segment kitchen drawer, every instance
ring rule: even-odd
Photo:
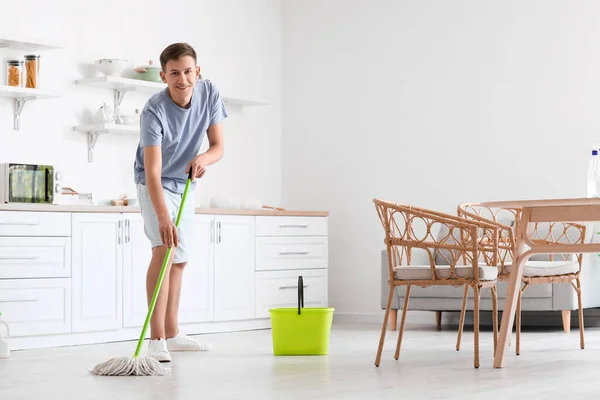
[[[71,239],[63,237],[52,237],[48,238],[32,237],[0,237],[0,279],[21,278],[36,278],[69,277],[71,272]]]
[[[303,276],[304,292],[304,307],[327,307],[327,270],[294,270],[290,271],[279,271],[257,272],[255,276],[255,318],[270,318],[269,309],[274,308],[297,308],[298,304],[298,276]]]
[[[71,213],[49,212],[34,212],[12,211],[0,211],[0,236],[58,236],[66,237],[71,236]]]
[[[313,236],[327,236],[327,217],[298,217],[276,216],[256,216],[256,228],[255,230],[256,236]]]
[[[264,270],[287,270],[327,268],[328,264],[328,252],[327,237],[318,236],[316,237],[264,237],[256,238],[255,261],[255,270],[259,271]]]
[[[9,325],[11,336],[15,337],[52,334],[67,333],[71,332],[71,280],[67,278],[55,278],[53,279],[32,279],[10,280],[0,280],[0,312]]]

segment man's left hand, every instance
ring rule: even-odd
[[[206,170],[206,163],[203,158],[202,155],[198,155],[189,163],[186,169],[186,174],[189,174],[189,171],[191,167],[193,170],[192,176],[192,180],[193,182],[196,178],[200,178],[205,174]]]

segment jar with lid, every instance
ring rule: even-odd
[[[26,74],[25,81],[25,86],[29,88],[39,88],[39,82],[40,60],[40,55],[24,55],[25,63],[25,70]]]
[[[23,61],[17,60],[7,60],[7,85],[14,87],[23,87],[23,73],[24,65]]]

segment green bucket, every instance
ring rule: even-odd
[[[298,282],[298,308],[277,308],[269,310],[271,319],[272,331],[273,352],[275,356],[290,355],[327,355],[329,348],[329,339],[333,316],[334,308],[304,308],[303,283],[303,277],[299,275]]]

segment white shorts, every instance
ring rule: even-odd
[[[182,263],[188,261],[189,247],[192,243],[194,210],[194,200],[193,191],[189,190],[181,217],[178,229],[178,246],[173,249],[174,253],[174,258],[173,263]],[[150,241],[152,248],[163,245],[158,226],[158,221],[157,216],[146,186],[142,184],[137,184],[137,194],[142,217],[144,222],[144,228],[145,234]],[[176,221],[183,194],[179,194],[163,188],[165,202],[173,223],[177,222]]]

